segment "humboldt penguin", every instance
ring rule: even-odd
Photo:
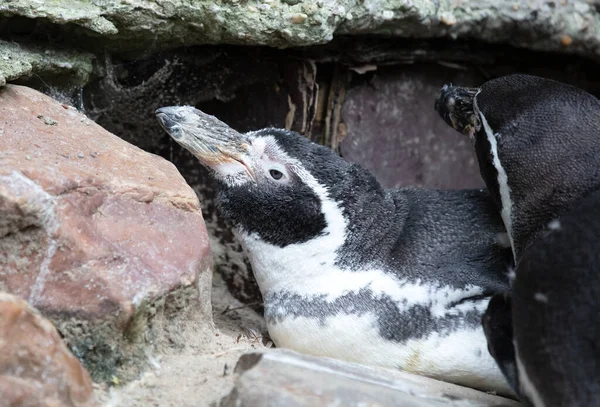
[[[600,100],[581,89],[548,79],[518,74],[490,80],[477,89],[445,85],[435,103],[436,110],[448,124],[472,137],[482,176],[496,203],[508,233],[516,263],[511,292],[497,295],[491,300],[483,321],[490,351],[513,388],[528,403],[537,406],[596,406],[600,391],[600,221]]]
[[[219,213],[232,227],[243,245],[264,298],[264,313],[269,333],[276,345],[308,354],[403,370],[478,389],[514,396],[486,348],[486,341],[480,321],[492,294],[508,290],[507,266],[513,261],[503,224],[488,193],[481,190],[447,191],[412,188],[388,190],[382,187],[373,175],[358,165],[349,163],[329,149],[293,132],[270,128],[241,134],[215,118],[189,106],[159,108],[155,114],[166,132],[212,172],[218,192]]]

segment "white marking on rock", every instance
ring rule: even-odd
[[[146,293],[142,291],[140,291],[136,293],[132,300],[132,303],[136,308],[140,306],[145,298],[146,297]]]
[[[148,348],[144,348],[144,352],[150,365],[156,370],[154,371],[158,371],[161,369],[160,358],[161,357],[155,357],[152,353],[152,351]]]
[[[360,315],[338,315],[325,319],[323,324],[318,319],[301,317],[283,320],[269,327],[270,336],[278,346],[315,356],[329,357],[368,365],[399,369],[426,376],[485,390],[494,390],[504,394],[512,394],[496,364],[487,351],[487,344],[482,328],[456,331],[447,336],[441,336],[437,332],[419,340],[410,340],[403,344],[386,340],[379,335],[376,314],[364,314]]]
[[[520,358],[518,347],[516,341],[513,341],[514,349],[519,381],[519,385],[520,391],[526,395],[531,401],[535,407],[545,407],[545,404],[541,397],[539,393],[533,384],[525,367]]]
[[[25,201],[28,208],[33,216],[38,217],[39,225],[46,231],[47,241],[46,254],[40,266],[39,272],[33,284],[28,298],[28,302],[35,306],[44,289],[47,278],[50,273],[50,264],[56,252],[57,248],[56,233],[58,229],[59,225],[55,212],[55,206],[54,197],[49,194],[40,186],[20,172],[14,171],[8,175],[0,177],[0,183],[9,189],[13,195]]]
[[[534,299],[539,302],[546,303],[548,302],[548,296],[542,293],[538,292],[534,294]]]
[[[381,17],[385,20],[390,20],[394,18],[394,12],[391,10],[385,10],[381,13]]]
[[[501,201],[502,205],[501,216],[505,225],[511,244],[513,253],[516,259],[516,250],[514,246],[514,240],[512,234],[512,209],[513,205],[510,194],[511,192],[508,183],[508,177],[500,161],[498,151],[497,140],[496,138],[498,135],[494,133],[483,114],[479,109],[477,103],[477,93],[474,98],[474,111],[480,118],[491,147],[491,152],[494,166],[498,174],[497,182],[498,182]]]

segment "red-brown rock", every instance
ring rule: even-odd
[[[66,347],[52,323],[43,317],[23,300],[18,297],[0,292],[0,392],[1,398],[0,405],[11,407],[52,407],[56,406],[67,407],[84,407],[97,405],[94,401],[92,383],[88,373]]]
[[[96,352],[95,362],[122,364],[124,345],[130,343],[132,326],[139,328],[139,306],[182,292],[208,292],[212,262],[207,234],[197,198],[173,165],[160,157],[147,153],[108,132],[75,110],[29,88],[18,86],[0,88],[0,289],[20,296],[53,320],[77,356],[91,364],[92,353]],[[210,309],[209,298],[200,298],[205,311]]]

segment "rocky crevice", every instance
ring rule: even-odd
[[[583,58],[560,59],[556,54],[533,53],[504,46],[489,47],[479,42],[383,40],[375,38],[340,38],[326,45],[280,51],[266,48],[216,47],[194,47],[168,51],[132,61],[114,60],[104,69],[105,75],[84,88],[86,110],[98,123],[127,140],[174,163],[198,195],[211,240],[216,269],[236,297],[261,312],[262,299],[240,245],[225,224],[218,219],[212,183],[208,174],[193,157],[165,135],[151,113],[158,107],[179,104],[190,104],[217,117],[241,132],[271,126],[289,128],[337,150],[349,160],[360,163],[375,173],[385,186],[421,185],[448,188],[480,187],[481,181],[467,141],[447,128],[433,112],[432,103],[440,86],[449,82],[476,84],[513,70],[554,77],[600,94],[600,84],[594,80],[595,63]]]
[[[340,1],[254,0],[130,2],[13,0],[0,3],[0,214],[0,289],[28,298],[54,323],[71,352],[91,371],[94,380],[116,386],[136,377],[138,385],[160,386],[176,406],[182,383],[205,363],[219,370],[220,386],[233,386],[232,354],[268,344],[262,320],[262,299],[249,264],[228,225],[218,218],[214,188],[205,168],[164,133],[152,114],[160,106],[188,104],[214,115],[240,132],[271,126],[295,130],[371,170],[386,188],[411,185],[446,188],[469,188],[482,186],[468,143],[439,120],[432,105],[440,85],[451,82],[474,86],[488,79],[516,71],[554,78],[600,95],[600,82],[596,77],[600,40],[600,14],[594,1],[390,0]],[[306,401],[319,392],[339,401],[346,397],[325,385],[330,378],[351,389],[363,385],[364,394],[397,396],[407,376],[391,384],[367,369],[327,364],[297,355],[281,354],[270,357],[251,355],[241,359],[253,367],[236,369],[235,389],[221,405],[251,405],[259,400]],[[437,393],[427,401],[401,396],[414,405],[445,405],[458,398],[482,401],[477,394],[457,394],[441,385],[452,397]],[[166,383],[169,375],[146,379],[162,367],[155,354],[172,356],[173,391]],[[5,186],[20,174],[36,186],[20,192]],[[4,85],[8,82],[28,85],[50,95],[61,103],[52,103],[42,95]],[[213,391],[214,384],[195,381],[190,386],[190,395]],[[149,390],[141,388],[140,399],[130,405],[146,405]],[[508,405],[505,400],[485,398],[486,405]],[[310,379],[315,371],[323,375],[320,383]],[[24,146],[25,136],[39,140]],[[119,137],[106,134],[93,120]],[[356,378],[372,377],[370,384]],[[0,376],[0,389],[7,385]]]

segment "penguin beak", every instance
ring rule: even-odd
[[[247,137],[231,128],[216,118],[190,106],[171,106],[156,109],[155,114],[163,129],[179,144],[194,155],[201,163],[225,178],[233,176],[238,178],[242,172],[251,179],[256,180],[252,171],[250,148],[251,144]]]
[[[471,88],[454,86],[450,85],[444,85],[441,90],[439,95],[435,101],[435,109],[446,123],[456,130],[471,137],[473,137],[479,125],[474,109],[474,99],[480,89],[476,88]]]

